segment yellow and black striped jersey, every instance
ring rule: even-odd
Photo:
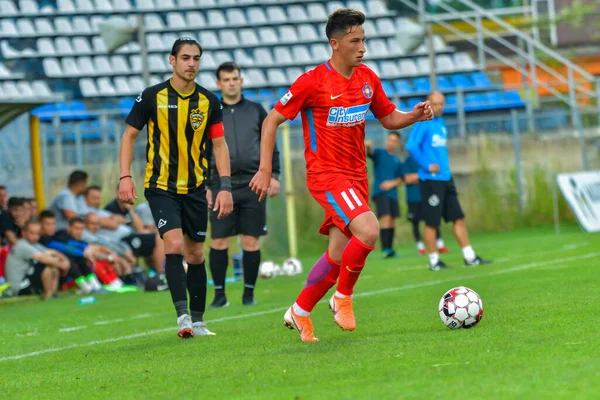
[[[212,92],[197,84],[191,93],[180,93],[171,84],[170,80],[161,83],[146,89],[137,97],[130,113],[126,119],[127,124],[139,130],[147,124],[148,140],[146,151],[147,160],[144,183],[144,188],[155,188],[179,194],[186,194],[202,184],[205,179],[208,166],[208,140],[223,135],[222,120],[222,107],[219,100]]]

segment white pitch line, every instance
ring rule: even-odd
[[[62,333],[66,332],[70,332],[79,330],[87,328],[87,326],[74,326],[76,327],[71,327],[59,329],[59,332],[63,332]]]
[[[455,363],[449,363],[433,364],[432,367],[453,366],[456,365],[467,365],[471,363],[469,362],[457,362]]]
[[[363,297],[398,291],[437,285],[443,283],[453,282],[463,279],[474,279],[515,272],[534,268],[549,265],[596,257],[600,255],[600,252],[583,255],[552,260],[545,262],[531,263],[501,270],[492,271],[486,274],[448,278],[416,284],[407,285],[379,290],[355,294],[354,297]],[[0,358],[0,362],[15,360],[26,358],[83,347],[87,347],[102,344],[117,342],[156,334],[170,331],[175,333],[175,327],[168,327],[130,335],[78,344],[73,344],[68,346],[53,348],[12,356],[8,356]],[[260,316],[281,312],[290,307],[282,307],[265,311],[220,318],[207,322],[214,323]]]

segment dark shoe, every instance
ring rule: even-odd
[[[493,262],[490,260],[485,260],[478,256],[476,256],[474,260],[469,261],[465,259],[464,261],[464,265],[467,267],[479,266],[480,265],[490,264]]]
[[[429,269],[432,271],[438,271],[444,269],[451,269],[451,267],[443,262],[444,261],[439,260],[437,264],[433,265],[430,264]]]
[[[398,258],[398,256],[394,249],[384,250],[384,259]]]
[[[256,305],[256,302],[254,300],[254,299],[253,295],[244,295],[242,301],[244,306],[251,306]]]
[[[229,302],[224,294],[218,294],[220,295],[215,295],[215,297],[213,301],[210,306],[210,308],[224,308],[229,306]]]

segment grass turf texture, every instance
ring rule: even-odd
[[[474,247],[482,256],[496,259],[494,264],[471,269],[462,267],[462,255],[454,242],[447,238],[452,252],[442,258],[456,268],[449,271],[431,272],[426,269],[426,258],[418,256],[413,246],[400,248],[401,259],[381,260],[379,250],[372,254],[356,288],[355,309],[358,330],[345,333],[336,326],[325,303],[319,304],[312,315],[319,344],[300,343],[298,333],[283,328],[282,315],[303,285],[307,271],[317,255],[301,257],[305,270],[302,276],[259,281],[256,296],[259,306],[248,308],[241,306],[241,283],[228,285],[229,308],[206,312],[209,328],[219,335],[182,341],[176,335],[175,316],[168,293],[141,293],[99,296],[97,304],[79,306],[75,295],[45,303],[33,302],[22,304],[0,302],[0,385],[2,398],[254,398],[293,399],[336,398],[430,398],[458,394],[472,398],[590,398],[600,391],[600,340],[597,334],[600,317],[596,307],[599,302],[600,254],[599,235],[581,233],[577,228],[568,228],[559,237],[546,229],[474,236]],[[437,313],[438,300],[446,290],[463,284],[480,293],[486,310],[482,322],[472,330],[451,331],[442,324]]]

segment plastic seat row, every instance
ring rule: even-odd
[[[133,2],[125,0],[56,0],[56,9],[50,4],[40,7],[37,1],[31,0],[18,0],[18,9],[12,1],[2,0],[0,4],[0,16],[34,15],[59,13],[63,14],[80,13],[108,13],[132,11],[136,9],[143,11],[157,10],[162,11],[181,9],[212,8],[223,8],[255,6],[286,3],[278,0],[137,0]],[[339,1],[329,2],[326,9],[321,3],[307,4],[306,13],[314,18],[322,18],[336,9],[345,6],[363,11],[370,17],[388,15],[389,12],[381,0],[370,0],[365,2],[361,1],[349,1],[345,4]],[[296,14],[290,13],[290,18],[301,18]]]
[[[47,83],[43,81],[35,81],[31,82],[23,80],[24,81],[5,81],[0,83],[0,97],[4,99],[42,98],[47,98],[52,97],[55,95],[49,87]]]

